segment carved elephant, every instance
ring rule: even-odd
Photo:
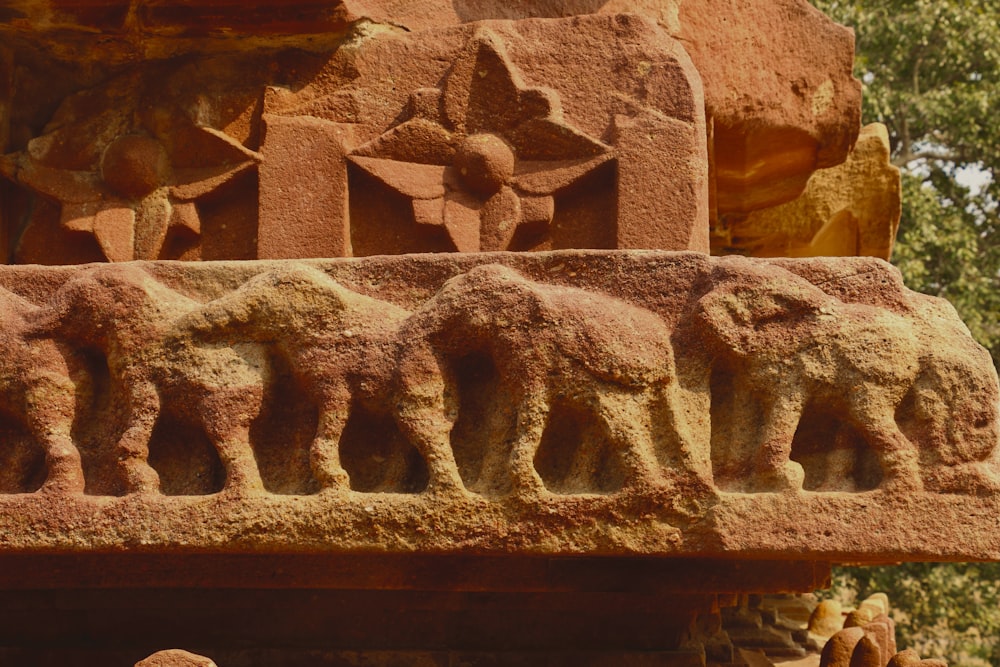
[[[0,409],[22,422],[45,453],[46,478],[40,490],[54,492],[75,493],[84,491],[85,483],[80,454],[72,438],[72,431],[76,414],[76,379],[84,370],[74,355],[50,338],[27,335],[26,322],[39,308],[15,294],[0,288],[0,309],[4,313],[0,330]]]
[[[941,316],[923,318],[924,326],[915,328],[918,312],[897,312],[864,303],[846,303],[782,268],[735,260],[718,264],[710,277],[712,288],[695,303],[694,326],[715,367],[731,372],[732,414],[723,416],[742,437],[752,438],[753,457],[749,490],[768,491],[802,488],[804,469],[791,459],[793,441],[806,407],[819,405],[856,430],[875,453],[883,473],[881,489],[911,492],[927,488],[1000,488],[988,464],[1000,440],[997,423],[998,386],[988,355],[973,343],[955,354],[953,335],[927,335],[929,322]],[[900,428],[916,419],[923,421],[919,428]],[[961,466],[963,482],[955,484],[956,466]],[[962,327],[952,310],[951,321]],[[939,470],[951,466],[951,473]]]
[[[249,439],[250,424],[261,408],[269,367],[260,346],[204,346],[189,332],[175,326],[180,316],[199,310],[201,304],[162,285],[140,268],[132,265],[115,264],[87,269],[70,278],[31,319],[28,328],[36,334],[50,335],[70,346],[94,349],[107,360],[112,404],[125,412],[125,424],[116,446],[118,464],[126,492],[157,492],[160,478],[148,463],[149,441],[162,408],[169,405],[177,415],[185,416],[204,431],[217,451],[226,473],[226,488],[246,491],[263,488]]]
[[[690,441],[680,401],[668,326],[654,313],[606,295],[568,287],[539,284],[502,265],[481,265],[451,279],[403,323],[396,385],[398,418],[422,450],[440,452],[453,467],[449,439],[457,417],[455,368],[472,354],[486,355],[493,362],[498,379],[497,395],[513,416],[515,434],[508,463],[516,493],[533,497],[545,487],[533,464],[554,404],[560,403],[597,419],[608,442],[620,452],[634,487],[659,486],[665,479],[650,430],[651,419],[666,419],[676,435],[676,444],[686,477],[703,479],[707,476]],[[456,486],[462,482],[455,476],[441,480]]]
[[[186,315],[178,325],[206,340],[246,341],[270,345],[273,351],[283,356],[296,379],[317,404],[319,412],[317,432],[310,449],[310,461],[313,474],[322,487],[340,486],[346,488],[349,480],[340,460],[339,445],[353,402],[360,401],[377,414],[388,415],[388,387],[396,354],[398,328],[409,312],[392,304],[362,295],[344,287],[319,270],[303,264],[294,264],[255,276],[236,290]],[[420,452],[431,461],[436,460],[432,452]]]

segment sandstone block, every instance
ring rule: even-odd
[[[169,649],[171,650],[160,651],[137,663],[134,667],[216,667],[216,664],[210,659],[190,653],[186,651],[177,649]]]
[[[336,78],[342,66],[336,55],[310,84],[295,92],[273,90],[264,107],[268,118],[323,119],[352,125],[354,146],[341,146],[342,156],[328,162],[339,171],[334,182],[346,185],[348,206],[326,206],[330,235],[350,230],[350,243],[337,246],[359,255],[430,251],[533,250],[576,247],[653,248],[707,250],[708,191],[703,102],[700,80],[681,44],[652,23],[634,16],[618,15],[542,21],[491,21],[469,26],[436,28],[413,34],[378,33],[360,43],[352,57],[357,76]],[[262,203],[273,197],[281,204],[261,210],[260,228],[287,228],[284,219],[310,219],[312,200],[282,197],[313,170],[298,154],[270,152],[268,134],[261,149],[270,159],[261,173]]]
[[[835,600],[822,600],[813,611],[809,618],[808,627],[809,632],[818,636],[826,638],[831,637],[842,629],[844,625],[844,618],[842,612],[840,603]]]
[[[705,85],[706,110],[713,129],[711,150],[717,210],[725,214],[745,212],[789,201],[800,194],[813,170],[842,163],[859,135],[861,83],[853,78],[854,40],[851,31],[834,23],[803,0],[776,0],[750,3],[734,0],[706,4],[663,0],[588,2],[470,0],[400,3],[383,0],[350,0],[346,3],[356,15],[394,22],[415,30],[471,21],[631,12],[651,18],[684,43]]]
[[[863,128],[856,144],[844,164],[814,172],[803,193],[795,200],[775,207],[758,210],[744,216],[730,216],[724,228],[717,226],[713,238],[713,251],[717,254],[732,252],[759,257],[776,256],[871,256],[889,260],[901,214],[901,187],[899,169],[891,164],[888,133],[882,124],[872,124]]]
[[[338,553],[424,549],[453,555],[522,553],[684,556],[722,551],[801,559],[803,536],[810,546],[807,560],[827,562],[851,553],[852,560],[888,559],[915,530],[924,536],[915,548],[925,557],[960,554],[987,559],[1000,551],[990,531],[953,530],[959,517],[992,516],[999,501],[995,468],[1000,388],[986,352],[973,342],[949,305],[904,289],[896,271],[880,260],[755,260],[688,253],[573,251],[224,264],[130,263],[69,268],[5,267],[2,271],[8,365],[0,390],[9,438],[0,452],[0,550],[114,549],[138,541],[165,550],[274,550]],[[786,530],[804,512],[814,529]],[[51,368],[35,363],[33,349],[53,360]],[[883,529],[875,536],[864,528],[877,517]]]

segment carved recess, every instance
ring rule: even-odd
[[[47,59],[23,44],[0,56],[0,176],[9,262],[50,264],[143,259],[240,259],[367,255],[433,251],[539,250],[570,247],[708,249],[708,168],[701,80],[680,43],[648,21],[629,15],[538,21],[493,21],[408,34],[392,27],[358,24],[352,37],[314,54],[289,49],[147,60],[123,69],[98,60],[90,69]],[[56,81],[51,90],[39,90],[43,76]]]
[[[360,39],[350,54],[335,56],[312,84],[295,91],[272,88],[265,99],[259,245],[261,258],[388,254],[434,251],[540,250],[558,248],[654,248],[707,250],[708,198],[704,114],[700,81],[681,45],[650,22],[633,16],[594,17],[571,20],[499,21],[406,34],[375,33]],[[318,195],[291,199],[286,194],[298,186]]]
[[[84,529],[95,549],[135,539],[136,529],[160,547],[248,540],[307,549],[397,548],[401,539],[428,547],[501,549],[530,544],[556,553],[590,549],[594,539],[621,553],[685,553],[722,540],[776,553],[802,545],[782,537],[778,524],[747,537],[741,531],[791,507],[880,513],[889,541],[850,542],[863,525],[816,519],[826,532],[816,545],[817,558],[849,544],[864,555],[886,554],[917,508],[934,508],[934,523],[963,508],[1000,502],[997,455],[1000,390],[987,353],[975,344],[947,303],[907,291],[893,268],[874,260],[758,261],[691,254],[567,252],[381,258],[333,262],[187,265],[150,263],[95,266],[76,270],[11,267],[0,272],[4,301],[2,492],[5,547],[60,546]],[[996,554],[1000,546],[972,545],[950,532],[969,556]],[[113,519],[119,510],[142,513],[157,524]],[[933,539],[921,553],[944,553]],[[877,277],[881,290],[859,289]],[[445,523],[428,533],[424,521]],[[526,538],[529,528],[549,537]]]

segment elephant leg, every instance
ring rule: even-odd
[[[877,388],[858,388],[850,394],[850,407],[854,420],[868,441],[876,449],[883,471],[883,480],[880,488],[886,491],[897,492],[917,492],[923,490],[923,483],[920,475],[918,453],[914,444],[910,442],[900,430],[895,421],[895,409],[891,400],[881,394]]]
[[[801,465],[791,460],[792,443],[804,406],[804,398],[801,391],[796,388],[780,388],[770,394],[771,401],[764,408],[763,423],[754,462],[754,478],[751,484],[755,490],[770,491],[801,490],[804,480],[804,472]]]
[[[129,424],[117,443],[118,463],[127,493],[157,493],[160,487],[159,474],[148,464],[149,450],[149,443],[155,423],[160,413],[161,403],[159,394],[154,384],[147,381],[133,383],[129,392],[130,398],[130,407]]]
[[[263,491],[264,485],[250,440],[251,423],[259,413],[263,402],[263,387],[259,385],[233,388],[214,388],[196,400],[198,404],[194,407],[200,414],[201,422],[206,434],[215,447],[226,473],[225,490],[251,493]]]
[[[396,414],[396,422],[402,434],[422,455],[427,465],[429,473],[428,491],[437,492],[456,492],[464,488],[451,448],[450,435],[453,423],[442,415],[442,407],[428,406],[418,407],[409,405],[401,408]]]
[[[648,401],[637,401],[637,396],[631,393],[611,392],[601,392],[600,388],[594,387],[598,392],[595,398],[596,407],[604,430],[612,445],[622,453],[623,460],[632,475],[628,485],[640,489],[662,485],[664,479],[656,459],[653,441],[648,425]]]
[[[663,415],[674,435],[679,462],[682,467],[682,473],[686,476],[692,476],[695,481],[704,486],[706,491],[714,490],[710,446],[709,442],[698,443],[682,408],[679,389],[674,381],[662,387],[660,405],[663,410]],[[660,415],[653,415],[655,419]]]
[[[349,488],[349,476],[342,465],[340,457],[340,440],[349,418],[351,395],[346,386],[339,384],[336,390],[328,393],[321,402],[316,435],[310,447],[310,464],[313,475],[320,484],[321,488]]]
[[[41,490],[45,492],[64,493],[84,493],[85,481],[80,453],[72,440],[71,432],[75,410],[75,398],[72,384],[67,377],[38,382],[25,392],[26,405],[25,414],[28,428],[45,450],[47,476]]]
[[[456,420],[446,401],[446,382],[443,372],[438,368],[431,355],[419,376],[404,376],[398,379],[399,386],[393,411],[395,420],[402,434],[417,450],[425,460],[429,473],[428,491],[455,492],[464,489],[451,445],[451,432]]]
[[[515,436],[510,455],[511,479],[516,493],[523,496],[534,497],[545,490],[544,482],[538,473],[534,462],[543,437],[546,424],[552,407],[548,392],[542,381],[537,378],[525,377],[523,386],[518,390],[507,391],[507,395],[522,394],[514,410],[516,417]]]

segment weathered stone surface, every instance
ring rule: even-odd
[[[709,170],[702,82],[682,44],[647,18],[618,14],[537,21],[498,21],[446,26],[409,34],[396,27],[361,21],[353,38],[319,56],[291,50],[196,56],[138,63],[123,73],[98,62],[71,86],[51,73],[55,65],[26,61],[24,81],[49,75],[59,82],[43,98],[24,83],[14,93],[13,138],[0,160],[0,171],[19,193],[8,214],[14,262],[47,264],[140,259],[264,259],[438,251],[527,250],[579,247],[708,250]],[[28,59],[23,48],[13,58]]]
[[[870,635],[866,634],[857,644],[852,652],[849,667],[881,667],[885,663],[882,658],[882,650],[876,638]]]
[[[802,196],[786,204],[753,212],[745,216],[728,216],[712,231],[713,254],[735,253],[758,257],[871,256],[889,260],[901,214],[901,186],[899,169],[891,164],[888,133],[882,124],[872,124],[863,128],[857,143],[844,164],[814,172]]]
[[[737,0],[708,3],[680,2],[676,0],[612,1],[580,0],[576,2],[471,0],[410,3],[391,0],[350,0],[347,4],[358,14],[420,30],[452,23],[502,18],[507,19],[630,12],[650,17],[685,44],[705,84],[706,108],[711,126],[716,206],[721,213],[744,212],[789,201],[800,193],[813,169],[833,166],[842,162],[856,139],[860,123],[861,85],[852,75],[854,44],[852,32],[835,24],[803,0],[781,0],[753,3]]]
[[[809,632],[820,637],[831,637],[842,629],[844,625],[844,619],[840,603],[835,600],[823,600],[816,607],[809,618],[808,628]]]
[[[349,208],[327,206],[329,236],[348,226],[353,255],[432,251],[532,250],[575,247],[653,248],[707,250],[708,170],[701,82],[682,45],[650,22],[632,15],[541,21],[494,21],[409,34],[377,33],[353,49],[349,76],[345,77],[343,58],[334,57],[313,84],[296,91],[272,89],[265,101],[265,117],[289,123],[305,117],[330,121],[325,142],[336,143],[335,127],[351,122],[352,135],[339,140],[343,157],[326,159],[338,174],[330,178],[337,193],[346,185]],[[262,151],[271,158],[261,175],[262,202],[277,197],[284,212],[277,221],[261,209],[262,230],[289,218],[314,219],[312,198],[284,198],[314,167],[296,153],[270,155],[271,135],[265,132]]]
[[[865,637],[864,629],[857,627],[844,629],[833,635],[823,648],[820,661],[820,667],[849,667],[856,648]]]
[[[141,65],[74,92],[68,91],[51,116],[37,117],[22,97],[32,92],[19,90],[15,118],[18,127],[9,154],[0,157],[0,173],[18,186],[25,198],[8,209],[8,225],[17,231],[7,254],[16,262],[53,264],[142,259],[254,259],[254,218],[227,231],[231,218],[240,216],[247,200],[256,209],[256,170],[261,158],[255,149],[259,141],[259,97],[265,81],[282,78],[281,63],[259,56]]]
[[[888,667],[947,667],[948,663],[944,660],[940,659],[921,659],[918,653],[911,649],[907,649],[896,654],[891,658],[887,666]]]
[[[890,659],[886,667],[911,667],[922,661],[919,655],[914,649],[907,649],[897,653]]]
[[[27,42],[58,58],[69,60],[89,60],[118,66],[148,59],[160,59],[196,52],[217,52],[285,45],[303,48],[321,48],[342,39],[357,19],[343,3],[329,0],[296,0],[279,3],[247,3],[230,0],[70,0],[42,3],[30,0],[8,0],[0,17],[0,34],[12,42]]]
[[[110,549],[137,543],[161,549],[393,552],[681,555],[710,553],[857,561],[912,557],[996,557],[998,385],[992,366],[947,303],[905,290],[896,271],[878,260],[753,260],[686,253],[569,251],[561,253],[409,256],[334,261],[191,264],[147,263],[67,268],[7,267],[0,274],[13,317],[3,325],[12,346],[54,345],[67,365],[47,371],[56,384],[39,392],[76,397],[42,413],[35,400],[7,415],[0,517],[2,549]],[[5,397],[19,396],[26,381],[16,353]],[[70,433],[51,445],[35,434]]]
[[[136,663],[135,667],[218,667],[211,659],[178,649],[171,649],[158,652],[141,661]]]
[[[920,662],[916,652],[906,651],[896,654],[895,623],[887,616],[883,614],[862,625],[847,624],[845,628],[832,636],[824,647],[820,659],[820,667],[879,667],[883,665],[902,667]],[[879,603],[885,596],[880,594]],[[847,622],[851,623],[850,615]]]
[[[726,228],[750,212],[797,197],[813,170],[842,162],[857,135],[860,87],[851,76],[852,36],[801,0],[748,3],[732,0],[701,6],[664,0],[641,3],[412,3],[343,1],[241,9],[228,2],[141,2],[99,9],[86,2],[61,2],[59,11],[36,3],[16,3],[0,19],[0,35],[11,37],[0,61],[0,151],[0,172],[17,185],[5,199],[8,256],[22,263],[71,263],[132,259],[243,259],[419,251],[603,247],[707,250],[707,221]],[[862,245],[881,256],[887,254],[886,224],[870,228],[854,207],[816,240],[815,253],[844,245],[840,227],[859,226]],[[488,137],[514,165],[510,174],[482,160]],[[480,81],[469,73],[490,72]]]

